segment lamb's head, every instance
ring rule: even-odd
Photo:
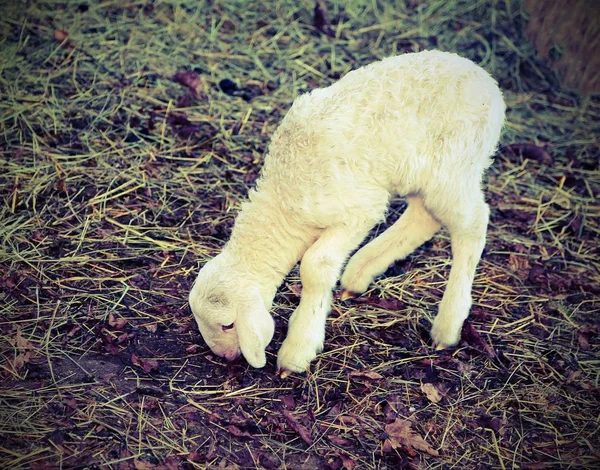
[[[189,303],[203,339],[215,354],[232,361],[242,354],[252,367],[263,367],[266,362],[265,349],[271,340],[274,332],[274,322],[266,307],[257,285],[239,275],[227,261],[222,253],[210,261],[201,269],[195,281],[189,296]]]

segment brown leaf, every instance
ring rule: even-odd
[[[154,369],[158,369],[158,362],[153,359],[146,359],[140,358],[134,353],[131,354],[131,360],[132,364],[142,368],[144,372],[148,373]]]
[[[54,37],[56,41],[62,42],[66,40],[69,34],[66,30],[55,30],[54,33]]]
[[[274,454],[267,452],[261,452],[257,452],[260,465],[266,470],[276,470],[280,468],[280,459]]]
[[[582,375],[582,371],[580,370],[573,370],[569,372],[567,376],[567,383],[570,384],[578,380]]]
[[[338,418],[341,423],[347,426],[352,426],[358,424],[358,420],[354,416],[346,415],[339,415]]]
[[[538,284],[542,284],[547,282],[547,275],[544,267],[542,264],[535,262],[531,267],[528,276],[529,281]]]
[[[356,370],[349,373],[348,377],[352,379],[363,380],[380,380],[384,378],[383,376],[373,371],[365,370]]]
[[[342,438],[336,435],[328,435],[327,437],[329,441],[333,444],[337,445],[342,446],[349,444],[350,441],[348,439]]]
[[[153,464],[142,460],[134,459],[133,461],[135,470],[155,470],[157,466]]]
[[[461,334],[461,338],[468,344],[476,349],[481,350],[491,359],[496,359],[497,355],[495,352],[481,336],[472,325],[468,320],[465,320]]]
[[[330,23],[327,17],[327,10],[326,5],[324,0],[316,0],[315,4],[313,25],[320,31],[326,35],[330,37],[334,37],[335,35],[332,28]]]
[[[253,438],[254,436],[247,431],[243,431],[243,430],[234,425],[230,425],[226,426],[226,428],[233,436],[238,437],[248,437]]]
[[[15,340],[15,345],[18,349],[25,350],[32,350],[34,349],[33,344],[23,337],[22,332],[22,331],[18,326],[17,329]]]
[[[111,313],[110,312],[108,322],[109,326],[110,326],[118,330],[122,329],[128,322],[124,319],[120,318],[117,318]]]
[[[168,470],[179,470],[180,466],[181,460],[179,457],[171,456],[165,460],[164,465],[165,469]]]
[[[192,94],[195,99],[199,99],[201,95],[202,80],[198,73],[190,70],[177,71],[173,77],[174,81],[186,87],[190,90]]]
[[[528,255],[522,256],[515,253],[509,253],[509,264],[511,271],[515,272],[529,270],[530,268],[529,259]]]
[[[300,437],[303,441],[309,445],[311,445],[313,441],[311,433],[309,429],[305,426],[298,422],[297,418],[288,410],[282,410],[283,414],[290,426]]]
[[[476,420],[477,424],[483,428],[492,430],[496,432],[499,432],[502,425],[502,421],[499,418],[488,415],[482,414]]]
[[[32,351],[26,351],[26,352],[16,355],[14,361],[13,366],[16,371],[18,371],[24,367],[24,365],[30,361],[32,355]]]
[[[217,468],[223,470],[240,470],[240,467],[236,464],[232,462],[228,462],[224,457],[219,464]]]
[[[358,297],[353,299],[353,303],[365,304],[387,310],[397,311],[405,309],[405,304],[397,299],[387,299],[375,297]]]
[[[18,352],[15,356],[13,364],[14,369],[18,371],[23,368],[25,364],[29,362],[33,353],[34,348],[31,342],[30,342],[25,338],[23,337],[21,329],[17,328],[14,344]]]
[[[596,336],[598,333],[598,326],[584,326],[578,330],[577,335],[577,340],[579,345],[582,350],[586,351],[590,349],[589,341],[592,336]]]
[[[404,419],[396,419],[394,422],[385,426],[385,433],[387,437],[385,440],[384,450],[389,448],[394,449],[400,447],[404,447],[408,450],[414,449],[417,450],[422,451],[434,456],[438,456],[439,452],[433,448],[420,436],[413,431],[411,422]]]
[[[550,155],[545,149],[534,144],[528,143],[515,143],[503,147],[501,151],[504,153],[510,153],[514,155],[520,155],[525,158],[538,161],[546,165],[550,166],[554,164],[553,158]]]
[[[289,395],[281,395],[279,398],[283,405],[286,410],[294,411],[295,407],[295,402],[294,398],[292,394],[287,394]]]
[[[421,383],[420,389],[432,403],[439,403],[445,395],[432,383]]]
[[[341,459],[343,464],[343,468],[347,470],[353,470],[356,465],[356,461],[354,460],[350,457],[341,453],[337,453],[337,454],[340,458]]]

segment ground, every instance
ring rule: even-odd
[[[0,15],[0,296],[0,467],[5,468],[49,468],[174,469],[178,468],[351,469],[439,468],[482,469],[599,468],[599,279],[600,99],[563,88],[524,36],[526,16],[516,1],[466,1],[326,2],[327,11],[314,13],[311,0],[261,2],[182,0],[102,1],[7,0]],[[327,323],[326,347],[307,373],[280,379],[275,373],[275,359],[301,287],[295,270],[280,288],[273,311],[278,326],[265,369],[252,369],[242,360],[229,364],[211,354],[196,329],[185,299],[198,268],[226,242],[237,211],[258,174],[271,134],[297,94],[331,83],[350,70],[382,57],[429,48],[456,51],[478,62],[498,79],[508,104],[508,119],[500,149],[484,184],[492,212],[487,245],[475,282],[472,312],[457,348],[436,353],[427,334],[449,272],[450,248],[446,231],[378,279],[363,297],[347,302],[336,300]],[[390,222],[403,210],[400,198],[391,204]]]

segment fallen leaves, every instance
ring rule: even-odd
[[[189,70],[183,70],[175,73],[172,80],[188,88],[192,95],[194,99],[199,99],[204,96],[201,91],[202,86],[202,82],[201,78],[197,72]]]
[[[383,379],[383,376],[373,371],[365,370],[356,370],[349,373],[348,376],[350,379],[365,380],[379,380]]]
[[[519,272],[528,271],[530,268],[529,260],[529,256],[527,254],[509,253],[509,266],[512,272]]]
[[[430,402],[434,403],[438,403],[442,400],[445,395],[445,391],[442,390],[432,383],[421,383],[421,390],[425,395]]]
[[[330,37],[335,37],[335,35],[327,16],[327,12],[326,5],[324,0],[316,0],[315,4],[314,13],[314,17],[313,24],[315,28],[324,34]]]
[[[54,37],[56,41],[62,42],[66,40],[69,34],[66,30],[55,30],[54,33]]]
[[[384,452],[390,452],[394,449],[403,448],[410,454],[415,455],[415,450],[425,452],[433,456],[439,456],[439,452],[432,447],[419,435],[412,429],[412,423],[408,420],[398,418],[392,423],[385,426],[385,438],[383,446]]]
[[[535,160],[545,165],[551,166],[554,164],[554,160],[547,151],[543,148],[534,144],[528,143],[513,143],[515,144],[506,145],[501,149],[502,153],[506,153],[514,155],[519,155],[530,160]]]
[[[365,304],[374,307],[380,308],[384,310],[399,311],[403,310],[407,307],[403,302],[396,299],[391,298],[367,297],[356,297],[352,299],[352,303]]]
[[[158,361],[151,359],[146,359],[138,357],[135,353],[132,352],[131,359],[132,364],[141,368],[147,373],[151,372],[153,370],[158,369]]]
[[[590,350],[590,339],[598,335],[600,331],[599,325],[589,325],[580,328],[577,333],[577,341],[579,346],[582,350],[586,351]]]
[[[23,368],[25,364],[29,362],[33,353],[34,349],[33,344],[23,337],[21,329],[18,327],[14,341],[14,345],[17,352],[12,365],[13,369],[17,372]]]
[[[127,320],[121,318],[117,318],[111,313],[110,312],[108,322],[109,326],[110,326],[118,330],[120,330],[127,324]]]
[[[465,320],[461,334],[461,339],[467,343],[470,346],[476,349],[485,353],[488,358],[493,360],[497,359],[497,355],[493,348],[490,346],[473,326],[469,320]]]
[[[288,410],[282,410],[282,414],[286,419],[291,428],[298,434],[303,441],[309,445],[313,443],[311,432],[305,425],[301,424],[297,418]]]

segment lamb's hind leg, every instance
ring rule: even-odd
[[[405,258],[421,245],[432,237],[440,229],[440,224],[429,212],[425,207],[420,197],[408,197],[408,207],[398,220],[382,234],[370,242],[354,254],[350,260],[341,278],[341,286],[344,291],[344,295],[349,297],[365,292],[373,280],[382,273],[395,261]]]
[[[336,226],[326,229],[317,241],[307,250],[302,259],[300,270],[302,285],[302,292],[300,304],[289,320],[288,334],[278,354],[278,368],[283,371],[282,376],[290,371],[301,372],[307,370],[310,363],[322,349],[325,335],[325,322],[330,309],[332,297],[331,293],[338,279],[342,266],[350,252],[356,248],[364,238],[373,225],[361,227]]]
[[[489,214],[489,207],[485,204],[482,191],[478,188],[469,193],[465,191],[459,199],[450,202],[450,198],[439,204],[428,205],[437,218],[447,227],[450,233],[453,259],[448,283],[432,327],[431,334],[435,345],[440,349],[452,346],[458,343],[463,323],[468,316],[472,301],[472,286],[477,266],[484,248]]]

